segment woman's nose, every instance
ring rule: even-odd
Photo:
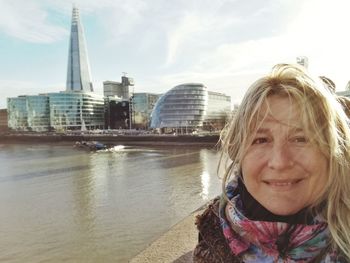
[[[293,157],[290,151],[288,144],[284,143],[283,144],[279,143],[275,143],[277,144],[274,144],[271,151],[270,152],[269,160],[268,164],[269,168],[279,170],[288,169],[292,167],[294,163],[293,161]]]

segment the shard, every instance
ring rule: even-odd
[[[90,68],[86,46],[84,33],[82,25],[80,21],[78,8],[73,7],[72,15],[72,19],[70,39],[68,59],[68,66],[66,87],[66,91],[71,91],[92,92],[93,88],[91,80]]]

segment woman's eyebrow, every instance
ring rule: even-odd
[[[266,128],[260,128],[255,132],[258,133],[269,133],[270,131],[270,129]]]
[[[272,130],[268,128],[266,128],[261,127],[257,129],[256,134],[261,133],[268,133]],[[293,134],[294,133],[304,132],[304,129],[296,127],[294,127],[290,130]]]
[[[294,133],[304,132],[304,129],[300,128],[296,128],[298,127],[292,129],[293,134]]]

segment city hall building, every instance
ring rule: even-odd
[[[161,96],[157,102],[152,112],[151,121],[151,128],[158,129],[162,132],[190,133],[199,129],[213,131],[219,130],[223,128],[231,111],[231,97],[221,93],[208,91],[205,85],[198,83],[189,83],[176,86]]]

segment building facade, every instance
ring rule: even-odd
[[[309,64],[308,58],[305,56],[298,56],[296,59],[297,64],[304,66],[306,69],[308,68]]]
[[[158,129],[164,132],[190,133],[199,129],[218,130],[223,127],[227,117],[231,110],[231,101],[230,97],[220,93],[212,92],[208,92],[207,87],[199,83],[189,83],[176,86],[160,97],[156,104],[152,113],[151,122],[151,128]]]
[[[46,95],[38,95],[36,96],[26,96],[27,118],[28,116],[28,129],[35,131],[41,132],[44,131],[49,131],[50,129],[50,112],[49,97]]]
[[[78,92],[62,92],[58,93],[49,93],[50,111],[50,124],[51,128],[58,131],[73,130],[103,129],[105,124],[104,115],[105,109],[103,96],[94,93]]]
[[[107,97],[117,97],[123,100],[129,100],[130,96],[129,91],[129,86],[124,86],[122,83],[113,81],[104,81],[103,84],[103,88],[104,96]]]
[[[149,93],[135,93],[133,96],[131,105],[132,127],[138,129],[143,129],[147,130],[150,126],[151,116],[152,111],[156,103],[160,96],[159,94]]]
[[[111,97],[111,96],[105,98],[105,105],[106,109],[105,114],[105,128],[108,129],[126,129],[130,128],[130,124],[129,115],[130,117],[129,101],[127,100],[122,100],[117,97]]]
[[[8,114],[8,127],[14,130],[45,131],[49,131],[53,130],[57,131],[74,130],[97,129],[103,129],[105,124],[105,113],[104,96],[93,93],[90,69],[82,24],[80,22],[78,9],[74,7],[72,13],[72,20],[69,49],[66,91],[45,94],[33,96],[21,96],[14,98],[8,98],[7,102]]]
[[[4,131],[8,130],[8,118],[7,109],[0,109],[0,131]]]
[[[22,95],[14,98],[7,98],[8,123],[8,127],[13,130],[18,130],[27,131],[28,129],[28,119],[27,102],[26,98],[27,96]]]
[[[103,96],[92,93],[74,92],[62,92],[58,93],[51,93],[43,95],[31,96],[23,96],[7,99],[8,119],[8,127],[13,130],[20,131],[34,131],[38,132],[51,131],[82,130],[99,129],[103,129],[105,120],[104,115],[105,109]]]
[[[72,91],[93,92],[93,87],[91,77],[90,68],[83,27],[80,21],[78,8],[73,7],[71,29],[69,46],[68,61],[67,79],[66,86],[66,91]]]
[[[228,121],[230,117],[231,113],[231,97],[221,93],[216,92],[208,91],[208,102],[205,117],[204,115],[203,128],[204,130],[215,131],[219,131],[223,129]]]

